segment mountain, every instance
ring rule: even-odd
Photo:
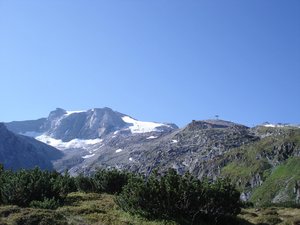
[[[295,184],[300,182],[300,129],[294,126],[272,127],[262,125],[252,128],[227,121],[217,120],[206,120],[202,121],[193,121],[184,128],[162,133],[148,133],[128,135],[120,133],[110,135],[99,144],[95,145],[93,151],[82,156],[82,160],[73,165],[69,164],[75,157],[60,161],[61,165],[69,165],[68,170],[75,175],[81,172],[92,173],[99,167],[108,168],[113,167],[148,174],[156,168],[160,172],[164,172],[170,167],[175,169],[180,173],[190,172],[201,179],[207,177],[214,180],[218,177],[229,177],[242,193],[241,198],[245,200],[249,200],[261,205],[284,202],[294,202],[300,198],[299,192],[294,193]]]
[[[109,108],[97,108],[84,111],[68,111],[58,108],[49,114],[48,118],[44,118],[36,120],[26,121],[18,121],[6,123],[6,126],[13,132],[35,137],[45,135],[41,138],[52,138],[64,142],[68,142],[75,139],[85,140],[101,138],[115,131],[120,131],[130,133],[142,133],[154,131],[166,131],[175,129],[178,127],[173,124],[167,124],[147,122],[138,121],[124,114],[114,111]]]
[[[43,169],[53,169],[52,161],[57,160],[64,155],[62,152],[50,146],[36,140],[32,138],[20,135],[15,134],[8,130],[3,123],[0,123],[0,163],[3,164],[5,168],[14,170],[22,168],[33,168],[37,166]]]
[[[117,158],[110,153],[117,150],[121,151],[120,148],[122,142],[126,142],[126,146],[136,142],[144,142],[143,137],[148,135],[159,136],[171,132],[179,128],[174,124],[160,123],[139,121],[127,115],[114,111],[109,108],[99,108],[82,111],[68,111],[58,108],[51,112],[47,118],[42,118],[37,120],[25,121],[17,121],[6,123],[7,128],[16,133],[33,137],[38,140],[63,151],[64,157],[53,164],[58,171],[68,169],[72,171],[76,174],[86,167],[90,167],[91,161],[95,164],[101,163],[105,164],[104,160],[98,160],[97,156],[106,154],[111,155],[107,158]],[[114,167],[118,167],[119,163],[113,163],[108,166]],[[74,168],[80,167],[79,171]]]
[[[6,123],[7,127],[12,131],[33,137],[62,151],[63,156],[53,162],[53,167],[61,172],[67,169],[72,176],[80,173],[91,174],[98,168],[113,168],[124,169],[142,173],[147,175],[156,168],[161,173],[171,167],[182,173],[189,172],[201,179],[208,178],[213,180],[219,177],[229,177],[242,193],[241,198],[245,200],[250,200],[258,204],[278,203],[282,202],[293,201],[300,198],[300,130],[298,125],[286,124],[275,124],[265,123],[252,128],[229,121],[219,120],[209,120],[193,121],[184,127],[179,129],[175,124],[147,122],[137,120],[125,114],[120,113],[107,108],[82,111],[67,111],[63,109],[57,109],[50,113],[48,117],[36,120]],[[298,191],[294,192],[295,187]]]

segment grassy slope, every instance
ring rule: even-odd
[[[262,152],[272,152],[274,146],[279,146],[285,143],[295,143],[300,149],[300,129],[284,128],[280,128],[275,130],[271,128],[265,128],[263,127],[258,130],[259,133],[269,134],[276,131],[276,135],[268,136],[264,138],[257,142],[253,143],[234,149],[226,154],[226,156],[229,160],[230,163],[228,163],[222,168],[221,173],[222,176],[229,177],[231,178],[233,182],[237,184],[237,188],[241,191],[245,191],[245,185],[251,178],[255,174],[260,174],[263,181],[268,179],[272,172],[272,166],[269,161],[265,158],[259,157]],[[269,183],[269,185],[273,185],[273,183]]]
[[[264,150],[271,151],[273,146],[277,144],[277,140],[271,137],[266,138],[252,144],[246,145],[231,151],[226,155],[231,161],[222,169],[221,174],[223,176],[230,177],[233,182],[237,183],[237,181],[241,181],[240,187],[238,187],[241,191],[245,185],[250,179],[253,175],[257,173],[261,173],[271,168],[271,166],[266,159],[257,159],[256,156]],[[234,157],[239,154],[239,158]]]
[[[251,198],[251,201],[264,205],[269,203],[270,199],[274,199],[276,196],[280,198],[284,201],[290,201],[296,198],[294,192],[293,194],[293,189],[296,181],[300,180],[300,157],[295,157],[289,159],[283,164],[276,167],[269,177],[265,181],[261,186],[255,189]]]
[[[177,223],[170,221],[149,221],[143,218],[126,213],[119,209],[114,201],[114,196],[106,194],[99,194],[91,193],[87,194],[81,193],[71,193],[68,197],[68,201],[66,205],[56,210],[62,213],[67,216],[69,223],[76,224],[91,224],[98,223],[96,224],[115,225],[124,225],[128,224],[137,225],[150,225],[171,224],[175,225]]]

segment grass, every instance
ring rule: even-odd
[[[118,208],[114,201],[114,196],[106,194],[84,193],[77,192],[75,193],[70,193],[68,196],[64,206],[60,207],[56,210],[50,210],[31,208],[21,208],[17,206],[0,206],[0,225],[54,225],[65,225],[69,224],[76,225],[87,225],[91,224],[104,225],[174,225],[179,224],[173,221],[151,221],[137,216],[131,215],[119,209]]]
[[[150,221],[140,217],[131,215],[119,209],[116,204],[114,200],[114,196],[106,194],[87,193],[81,193],[78,192],[69,194],[67,200],[66,205],[57,209],[57,211],[65,215],[67,219],[70,224],[92,224],[115,225],[172,225],[176,225],[176,223],[172,221]]]
[[[251,224],[256,225],[299,225],[300,223],[300,209],[273,207],[267,207],[269,208],[265,208],[253,209],[255,208],[247,209],[243,209],[240,215],[239,214],[239,218],[243,219]]]

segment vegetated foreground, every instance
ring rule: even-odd
[[[84,224],[123,225],[127,224],[138,225],[145,225],[176,224],[175,222],[169,221],[150,221],[142,217],[131,215],[119,209],[114,199],[114,195],[92,193],[74,192],[69,194],[68,195],[64,205],[54,210],[31,208],[24,208],[9,205],[0,207],[0,224],[16,224],[20,225],[33,224],[58,224],[56,225],[73,224],[75,225]]]
[[[0,205],[7,205],[2,207],[2,223],[7,224],[81,224],[86,224],[102,222],[106,224],[115,224],[130,223],[122,215],[126,212],[132,214],[130,218],[141,217],[142,221],[155,220],[166,221],[177,224],[203,224],[203,220],[208,224],[231,224],[236,220],[236,216],[241,210],[240,194],[228,180],[218,180],[214,182],[201,181],[189,174],[182,176],[177,174],[175,170],[170,170],[162,175],[155,171],[147,177],[141,175],[114,170],[99,170],[91,177],[84,176],[70,177],[67,173],[63,175],[56,172],[44,171],[37,168],[30,170],[11,171],[0,168]],[[80,191],[91,194],[82,195],[69,193]],[[106,198],[102,193],[114,194],[114,197]],[[120,210],[115,214],[116,204]],[[81,214],[85,214],[76,219]]]
[[[190,174],[180,175],[172,169],[161,175],[155,170],[147,177],[141,175],[115,170],[99,170],[92,176],[84,176],[70,177],[68,173],[62,174],[52,171],[43,171],[37,168],[30,170],[22,170],[14,172],[10,170],[5,170],[0,165],[0,225],[9,224],[23,225],[88,224],[144,224],[211,225],[249,225],[253,224],[268,225],[278,224],[287,225],[296,225],[300,223],[300,209],[271,208],[255,209],[241,209],[243,205],[240,201],[240,194],[228,180],[217,180],[213,182],[206,180],[200,181]]]
[[[181,223],[170,220],[149,220],[139,216],[127,213],[120,209],[115,202],[115,196],[108,194],[87,193],[79,192],[75,192],[68,194],[64,205],[54,210],[31,208],[23,208],[16,206],[8,205],[4,206],[0,206],[0,225],[9,224],[25,225],[40,224],[55,224],[59,225],[72,224],[77,225],[82,224],[117,225],[178,225]],[[300,223],[300,209],[282,208],[271,208],[253,209],[243,209],[241,213],[237,217],[241,219],[235,223],[237,224],[242,225],[276,225],[295,225]],[[208,225],[208,223],[201,222],[200,225]]]

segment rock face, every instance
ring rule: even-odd
[[[214,178],[218,176],[219,168],[210,166],[209,164],[232,148],[256,141],[258,137],[254,136],[248,127],[221,120],[211,120],[207,121],[194,121],[182,129],[171,133],[165,136],[153,143],[140,153],[139,159],[143,160],[142,165],[148,165],[148,168],[141,168],[142,172],[146,169],[154,169],[151,167],[157,167],[165,169],[171,167],[182,173],[189,171],[200,178],[207,176]]]
[[[300,202],[300,181],[297,181],[295,182],[294,191],[295,196],[296,194],[295,199],[295,201],[298,205]]]
[[[0,163],[3,164],[6,169],[14,169],[14,170],[22,168],[33,168],[37,166],[43,169],[53,169],[52,161],[57,160],[63,156],[63,153],[52,147],[38,141],[32,138],[23,136],[21,135],[17,135],[7,130],[4,124],[0,122]]]
[[[76,138],[81,139],[93,139],[104,136],[110,133],[123,128],[126,127],[126,123],[121,119],[124,115],[120,113],[114,111],[108,108],[101,109],[94,109],[86,111],[78,112],[68,112],[62,109],[58,109],[50,113],[49,117],[44,125],[42,130],[46,132],[51,137],[65,141],[69,141]]]

